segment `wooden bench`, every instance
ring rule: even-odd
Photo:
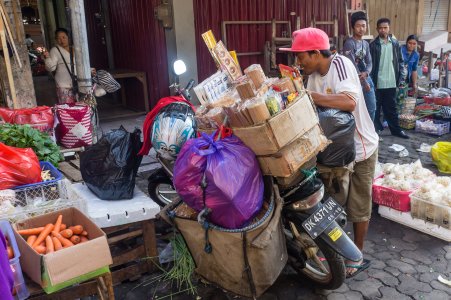
[[[149,99],[147,81],[146,73],[141,71],[137,71],[125,69],[117,69],[115,70],[109,70],[110,74],[116,79],[120,79],[118,80],[121,81],[121,89],[122,105],[127,107],[126,90],[124,82],[126,79],[135,78],[141,83],[143,91],[145,111],[149,113]]]

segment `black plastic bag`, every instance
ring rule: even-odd
[[[80,154],[80,169],[82,177],[90,190],[99,198],[105,200],[120,200],[133,198],[133,194],[137,172],[143,156],[137,156],[142,144],[140,138],[141,130],[135,129],[133,133],[129,133],[121,126],[119,129],[113,130],[104,135],[96,144],[88,147],[85,151]]]
[[[356,153],[354,139],[355,125],[355,121],[352,113],[341,111],[337,109],[317,107],[320,125],[322,128],[326,137],[333,142],[326,149],[317,155],[317,162],[328,167],[341,167],[350,163],[355,159]]]

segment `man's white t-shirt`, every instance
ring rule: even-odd
[[[313,91],[325,94],[336,94],[343,93],[351,97],[356,103],[355,109],[352,113],[355,119],[356,127],[354,136],[356,151],[356,162],[362,161],[368,158],[377,150],[379,138],[375,131],[373,123],[368,113],[358,75],[353,63],[347,57],[335,54],[331,62],[330,67],[326,75],[322,76],[317,72],[310,75],[308,80],[307,89]]]

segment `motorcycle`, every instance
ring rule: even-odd
[[[346,218],[344,210],[335,200],[325,195],[324,185],[318,177],[316,170],[304,171],[302,180],[294,186],[279,190],[284,203],[282,211],[282,216],[289,257],[289,263],[302,278],[321,288],[333,290],[339,288],[346,278],[346,271],[344,259],[359,262],[362,258],[362,254],[342,228],[346,225]],[[177,195],[172,183],[174,162],[173,157],[165,157],[157,150],[157,160],[162,166],[149,176],[148,192],[153,200],[163,207],[176,199]],[[178,95],[185,95],[189,86],[183,90],[177,90]]]

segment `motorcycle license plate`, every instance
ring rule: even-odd
[[[316,211],[307,219],[302,223],[303,227],[310,236],[314,239],[320,235],[340,214],[344,212],[344,210],[339,204],[329,197],[322,205],[323,206]]]

